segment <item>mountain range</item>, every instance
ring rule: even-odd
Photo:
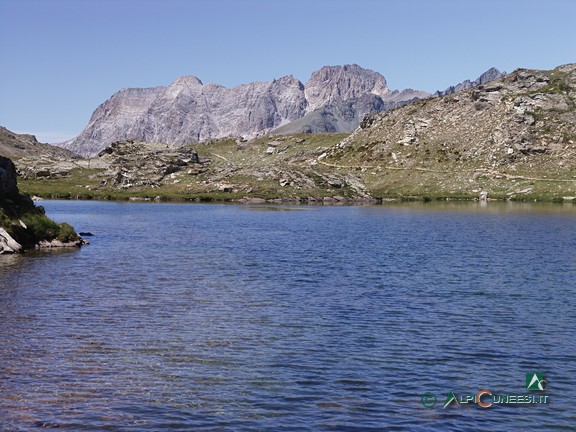
[[[231,137],[245,139],[251,139],[268,133],[281,134],[337,132],[350,132],[356,129],[367,113],[383,111],[433,96],[426,92],[412,89],[392,90],[388,87],[385,77],[378,73],[353,64],[341,66],[326,66],[313,73],[305,85],[291,75],[268,82],[255,82],[230,88],[215,84],[204,84],[195,76],[182,76],[167,87],[141,88],[125,88],[116,93],[95,110],[87,126],[78,137],[58,145],[83,156],[93,156],[116,141],[127,140],[162,143],[178,146]],[[503,74],[493,67],[473,82],[468,80],[437,94],[446,94],[497,78]]]
[[[310,134],[270,134],[246,141],[236,138],[212,140],[203,144],[178,145],[135,139],[117,140],[89,159],[82,159],[62,149],[40,144],[32,136],[16,134],[0,127],[0,153],[12,152],[24,192],[41,196],[62,197],[209,200],[262,200],[325,201],[405,199],[420,198],[549,200],[576,203],[576,64],[566,64],[551,70],[518,69],[495,80],[489,80],[491,72],[483,77],[446,90],[444,95],[426,98],[395,109],[367,114],[353,132]],[[283,127],[306,124],[303,120],[324,112],[326,121],[331,121],[328,115],[335,106],[354,106],[374,96],[392,103],[396,93],[385,89],[376,74],[362,91],[359,83],[345,82],[330,89],[330,82],[304,93],[301,117],[271,131],[277,131]],[[128,116],[115,118],[129,124],[136,123]],[[334,76],[334,71],[327,70],[327,78]]]

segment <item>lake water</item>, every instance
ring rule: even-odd
[[[51,428],[78,431],[198,431],[572,430],[576,424],[576,206],[542,206],[511,204],[451,204],[327,207],[45,201],[48,216],[94,234],[90,245],[76,251],[29,253],[23,256],[0,256],[0,430],[23,431]],[[448,394],[475,394],[484,388],[495,394],[545,394],[547,403],[504,405],[452,404],[442,409]],[[547,391],[526,391],[526,373],[543,373]],[[438,403],[431,408],[423,406],[422,394],[434,392]]]

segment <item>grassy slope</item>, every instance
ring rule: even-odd
[[[518,71],[490,87],[474,89],[442,98],[421,101],[400,109],[376,115],[374,122],[353,135],[346,145],[331,150],[321,162],[340,170],[357,170],[374,196],[477,197],[481,191],[487,191],[492,198],[524,200],[562,201],[566,197],[576,197],[576,105],[573,67],[566,67],[548,71]],[[524,90],[515,90],[517,74],[537,77],[527,79]],[[418,129],[412,141],[404,142],[407,131]],[[521,148],[526,143],[533,145],[535,150],[523,153]],[[534,108],[521,110],[523,104],[533,104]]]
[[[310,166],[309,161],[344,138],[349,134],[317,134],[283,137],[265,137],[238,145],[234,140],[222,140],[207,144],[194,146],[201,159],[211,161],[189,175],[187,169],[167,177],[160,188],[144,187],[134,187],[127,189],[119,189],[109,185],[101,186],[101,169],[73,169],[69,177],[54,179],[23,179],[19,181],[21,190],[32,195],[48,197],[110,199],[127,199],[131,197],[153,198],[158,196],[169,199],[227,200],[245,197],[276,198],[295,199],[299,197],[315,196],[320,197],[337,193],[321,184],[307,188],[280,185],[278,179],[286,173],[293,175],[305,174],[313,178],[315,169]],[[275,154],[265,153],[269,147],[268,143],[278,141]],[[318,167],[323,172],[333,171],[325,167]]]
[[[314,179],[314,172],[325,174],[336,173],[344,175],[351,172],[362,179],[371,195],[376,198],[421,199],[475,199],[481,191],[490,191],[490,198],[519,200],[562,201],[564,197],[576,196],[576,168],[559,173],[555,164],[542,164],[536,167],[518,166],[513,173],[505,173],[497,176],[489,174],[473,165],[464,163],[457,164],[439,148],[431,149],[433,162],[426,160],[416,165],[406,166],[375,163],[359,150],[353,150],[335,163],[321,159],[320,163],[311,166],[310,161],[315,159],[326,149],[346,138],[347,134],[321,134],[289,137],[286,142],[278,145],[276,154],[266,154],[267,143],[275,139],[265,138],[242,144],[240,150],[234,140],[226,140],[196,147],[200,157],[211,161],[204,173],[188,175],[186,170],[172,175],[158,188],[138,188],[120,189],[109,186],[100,186],[100,169],[74,169],[66,179],[19,180],[21,190],[32,195],[48,197],[102,199],[154,198],[159,196],[165,199],[186,200],[229,200],[247,197],[295,199],[313,196],[318,198],[336,195],[347,195],[346,191],[332,189],[319,180],[311,187],[280,186],[277,176],[267,176],[272,171],[294,175],[305,174]],[[301,138],[307,141],[297,143]]]

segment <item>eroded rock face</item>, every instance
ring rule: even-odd
[[[266,83],[257,82],[238,86],[230,89],[214,84],[205,85],[195,77],[181,77],[169,86],[147,89],[124,89],[114,95],[95,111],[87,127],[80,136],[61,145],[84,156],[91,156],[117,141],[138,141],[182,145],[231,136],[242,136],[251,137],[263,131],[267,131],[303,116],[307,105],[302,83],[290,76]]]
[[[17,253],[22,251],[22,246],[12,238],[8,232],[2,228],[0,228],[0,255],[4,254],[8,254]]]
[[[323,107],[340,100],[349,100],[356,99],[368,94],[372,94],[384,98],[391,93],[384,76],[376,72],[364,69],[355,64],[354,65],[336,66],[326,66],[313,73],[310,79],[306,84],[305,89],[305,94],[308,104],[307,113]]]
[[[133,88],[121,90],[97,108],[82,134],[74,139],[59,145],[83,156],[94,156],[113,143],[119,141],[129,141],[161,143],[177,146],[231,137],[250,139],[270,132],[285,134],[304,132],[350,132],[356,129],[366,114],[396,108],[413,101],[430,97],[429,93],[411,89],[390,91],[383,75],[354,64],[341,66],[326,66],[313,73],[305,85],[290,75],[270,82],[255,82],[228,88],[215,84],[204,84],[196,76],[182,76],[168,86],[143,89]],[[466,81],[452,91],[484,83],[499,74],[496,70],[490,70],[475,81]]]
[[[314,73],[305,85],[290,75],[270,82],[255,82],[228,88],[215,84],[203,84],[197,77],[187,76],[179,78],[169,86],[144,89],[122,89],[96,109],[88,125],[79,137],[59,145],[85,156],[93,156],[116,141],[130,141],[164,143],[176,146],[230,137],[241,137],[249,139],[302,119],[306,114],[313,113],[312,117],[289,129],[286,133],[291,133],[295,128],[313,132],[338,131],[350,131],[356,128],[366,113],[397,106],[400,102],[430,95],[413,90],[389,91],[384,76],[356,65],[325,67]],[[316,128],[318,114],[315,110],[326,110],[325,122]]]
[[[15,167],[13,163],[10,159],[0,156],[0,199],[17,197],[19,193],[17,185],[17,175]]]

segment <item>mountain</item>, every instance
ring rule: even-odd
[[[382,75],[376,72],[370,70],[364,69],[354,63],[353,65],[337,66],[326,66],[313,73],[310,79],[306,84],[304,91],[306,99],[308,103],[306,112],[310,112],[325,106],[337,100],[352,100],[357,99],[365,95],[375,95],[383,98],[391,93],[386,81]]]
[[[449,86],[446,90],[442,91],[438,91],[434,93],[434,96],[443,96],[454,93],[474,87],[485,84],[506,75],[506,72],[502,72],[497,69],[493,67],[482,74],[474,81],[466,80],[454,86]]]
[[[131,141],[165,143],[176,146],[230,137],[249,139],[269,133],[282,134],[330,132],[350,132],[356,129],[366,114],[399,107],[416,100],[431,97],[429,93],[410,89],[390,91],[385,78],[380,74],[354,64],[341,66],[326,66],[315,72],[305,85],[293,77],[288,76],[269,82],[256,82],[228,88],[215,84],[205,84],[194,76],[181,77],[167,87],[122,89],[97,108],[83,132],[78,137],[59,145],[84,156],[93,156],[116,141]]]
[[[308,104],[306,116],[273,130],[272,134],[326,133],[345,132],[350,132],[356,129],[366,114],[396,108],[419,99],[430,97],[430,93],[409,89],[391,91],[388,87],[385,78],[378,73],[364,69],[355,64],[342,66],[326,66],[313,73],[305,88],[305,94]]]
[[[71,159],[79,157],[71,152],[62,148],[46,144],[39,143],[34,135],[24,134],[18,134],[9,130],[4,127],[0,126],[0,155],[13,159],[17,159],[26,157],[31,158],[42,158]]]
[[[249,135],[270,129],[303,116],[306,108],[303,85],[297,80],[290,76],[266,83],[257,82],[228,89],[216,84],[204,84],[196,77],[186,76],[179,78],[169,86],[144,89],[124,89],[115,94],[96,109],[82,135],[61,145],[82,155],[94,155],[115,141],[134,140],[180,145],[229,136]]]
[[[576,64],[570,64],[548,71],[519,69],[494,81],[442,97],[426,99],[396,110],[369,114],[353,134],[326,152],[318,159],[318,163],[340,169],[366,171],[364,181],[370,183],[371,193],[381,196],[404,194],[429,194],[433,196],[469,196],[484,191],[499,198],[563,194],[569,197],[576,196]]]
[[[310,113],[312,121],[312,126],[296,126],[308,132],[351,131],[356,128],[365,114],[371,111],[392,107],[416,97],[428,97],[428,93],[409,90],[391,91],[382,75],[355,65],[327,66],[313,73],[306,86],[290,75],[270,82],[256,82],[237,86],[231,89],[215,84],[203,84],[198,78],[191,76],[180,77],[169,86],[142,89],[132,88],[121,90],[97,108],[81,135],[59,145],[85,156],[94,155],[115,141],[130,140],[167,143],[173,145],[180,145],[230,137],[253,138],[301,119]],[[321,127],[315,127],[314,119],[324,116],[329,118]]]

